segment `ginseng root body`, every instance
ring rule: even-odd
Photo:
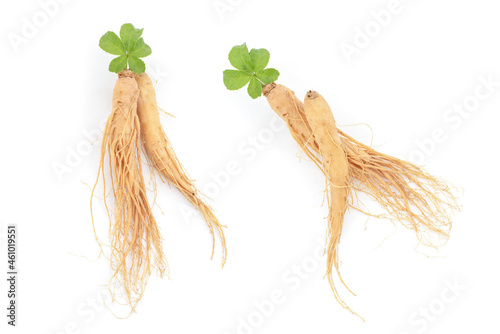
[[[329,210],[327,219],[328,223],[327,232],[327,265],[326,274],[331,288],[337,301],[345,308],[354,313],[341,298],[335,286],[333,278],[333,268],[335,268],[337,274],[343,284],[347,287],[340,274],[339,267],[339,253],[338,249],[342,232],[343,222],[345,213],[348,206],[348,199],[350,186],[348,161],[339,136],[333,115],[329,106],[324,98],[318,93],[313,91],[309,91],[306,96],[304,102],[304,110],[307,121],[316,139],[323,160],[322,165],[326,177],[327,197],[328,206]]]
[[[451,218],[454,212],[459,210],[459,206],[450,186],[444,181],[431,175],[422,168],[413,164],[380,152],[356,140],[336,127],[341,145],[346,154],[348,162],[349,177],[351,184],[349,206],[371,216],[387,218],[415,231],[419,241],[426,246],[436,247],[445,243],[448,238],[452,223]],[[285,121],[293,138],[310,159],[326,174],[321,158],[319,143],[322,139],[312,131],[311,126],[305,116],[304,105],[295,95],[293,91],[282,85],[273,83],[264,86],[263,91],[273,111]],[[370,198],[378,202],[386,213],[378,215],[366,212],[356,193],[364,193]]]

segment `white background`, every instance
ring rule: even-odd
[[[446,111],[473,98],[481,77],[500,81],[500,57],[498,3],[490,0],[459,1],[401,0],[399,12],[348,61],[341,49],[342,42],[354,45],[357,29],[375,28],[371,12],[387,9],[391,1],[310,1],[221,0],[232,8],[219,16],[212,1],[67,1],[16,50],[8,39],[15,34],[22,36],[23,20],[43,19],[41,4],[35,0],[3,1],[0,12],[2,81],[1,161],[1,252],[5,252],[6,223],[19,224],[19,293],[18,328],[13,333],[302,333],[435,333],[498,332],[499,270],[498,160],[500,91],[498,85],[466,118]],[[112,57],[98,48],[99,37],[108,30],[117,31],[126,21],[145,28],[143,36],[154,52],[146,60],[149,74],[157,81],[158,104],[177,118],[162,117],[163,125],[180,159],[201,190],[209,189],[214,200],[210,202],[226,229],[229,255],[225,269],[220,269],[220,243],[214,260],[210,262],[211,239],[206,225],[176,190],[160,184],[155,212],[164,240],[164,250],[170,265],[171,280],[152,278],[136,315],[121,321],[99,305],[92,306],[110,275],[108,262],[99,255],[91,227],[88,186],[95,181],[99,157],[99,139],[59,178],[53,165],[66,164],[71,151],[87,147],[85,131],[95,133],[110,111],[112,91],[116,76],[106,70]],[[419,158],[429,171],[463,189],[463,211],[455,216],[451,240],[438,254],[419,247],[413,231],[352,212],[346,215],[341,244],[342,273],[357,297],[340,290],[349,305],[366,319],[366,323],[338,306],[323,275],[325,263],[312,257],[324,241],[327,209],[322,205],[324,178],[310,161],[298,159],[298,148],[286,129],[268,132],[275,116],[264,98],[252,100],[244,90],[229,93],[222,84],[222,71],[230,66],[226,56],[233,45],[244,43],[271,51],[270,65],[282,72],[278,82],[289,86],[302,99],[308,89],[316,89],[328,99],[339,125],[366,123],[373,127],[373,143],[381,151],[406,159]],[[255,304],[269,299],[275,289],[282,292],[284,301],[263,315]],[[238,172],[214,189],[214,175],[223,172],[230,161],[239,162]],[[342,129],[369,144],[371,137],[369,128],[362,125]],[[96,201],[96,223],[105,229],[108,223],[100,201]],[[5,326],[6,283],[0,283],[2,332]],[[428,143],[436,128],[445,133],[440,143]],[[289,270],[305,265],[309,276],[300,278]],[[461,285],[457,293],[447,290],[449,283]],[[260,136],[256,150],[250,137]],[[427,143],[423,151],[417,143]]]

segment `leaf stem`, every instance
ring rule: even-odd
[[[263,88],[265,85],[257,76],[255,73],[252,73],[252,76],[256,78],[260,83]]]

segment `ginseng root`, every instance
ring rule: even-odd
[[[342,147],[347,155],[352,190],[350,194],[349,206],[371,216],[382,217],[401,222],[404,226],[415,231],[420,242],[427,246],[436,247],[445,243],[448,238],[452,223],[451,218],[453,212],[459,210],[459,205],[449,185],[444,181],[431,175],[421,168],[413,164],[379,152],[359,142],[345,133],[337,129]],[[295,96],[294,92],[282,85],[273,83],[264,86],[263,91],[271,107],[276,114],[285,121],[293,137],[301,148],[312,161],[316,163],[325,175],[327,174],[321,161],[321,155],[317,135],[313,133],[304,113],[304,104]],[[387,213],[383,215],[374,215],[362,209],[362,205],[355,192],[361,192],[379,203]]]
[[[344,217],[348,204],[348,200],[350,189],[350,184],[349,167],[347,157],[342,145],[332,112],[327,102],[321,95],[314,91],[309,91],[306,96],[304,102],[304,110],[307,121],[317,141],[319,148],[319,152],[323,159],[322,167],[324,169],[327,182],[327,191],[326,191],[329,210],[327,220],[328,220],[327,235],[327,267],[326,274],[331,288],[337,301],[345,308],[355,314],[341,298],[335,286],[332,273],[334,266],[339,279],[349,291],[351,291],[344,282],[339,270],[339,254],[338,250],[342,231]]]
[[[381,217],[396,221],[415,231],[420,244],[432,247],[442,246],[448,239],[452,223],[451,215],[460,208],[450,186],[446,182],[431,175],[421,168],[415,165],[379,152],[368,146],[361,143],[338,129],[330,108],[324,98],[316,92],[308,91],[304,103],[297,98],[293,91],[282,85],[275,83],[279,76],[279,71],[273,68],[267,68],[271,53],[265,49],[250,49],[245,44],[233,46],[228,55],[228,59],[234,69],[223,70],[223,82],[228,90],[238,90],[248,85],[247,90],[250,97],[255,99],[263,94],[274,112],[286,123],[292,136],[306,156],[311,159],[325,176],[327,183],[326,196],[329,210],[326,252],[327,256],[327,267],[326,274],[336,299],[345,308],[353,312],[340,297],[335,286],[333,278],[333,266],[342,284],[350,291],[343,281],[339,269],[339,245],[345,213],[348,207],[358,210],[370,216]],[[385,212],[381,214],[370,213],[362,203],[360,194],[377,201]]]

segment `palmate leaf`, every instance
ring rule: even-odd
[[[119,57],[113,59],[109,66],[109,70],[112,72],[118,73],[127,67],[128,64],[129,69],[138,74],[145,72],[145,63],[139,58],[148,57],[151,53],[151,49],[144,41],[141,37],[144,29],[136,29],[131,23],[126,23],[120,27],[120,38],[113,32],[109,31],[102,36],[99,42],[99,46],[105,51],[111,54],[118,55]]]
[[[262,95],[262,89],[265,84],[271,83],[277,80],[279,76],[279,72],[275,69],[271,68],[267,69],[265,67],[269,64],[270,54],[266,49],[253,49],[249,52],[245,42],[241,45],[234,46],[229,53],[228,58],[231,64],[237,70],[227,70],[223,71],[223,81],[227,89],[232,90],[237,90],[249,84],[247,90],[248,94],[254,99]]]

